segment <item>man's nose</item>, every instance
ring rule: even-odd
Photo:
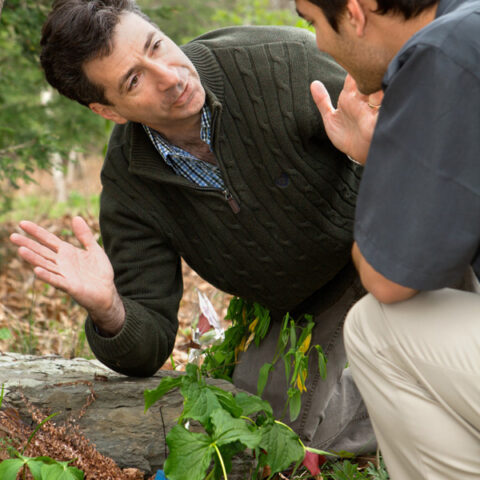
[[[178,70],[173,67],[159,63],[153,63],[152,68],[154,73],[157,86],[160,90],[166,90],[171,88],[175,86],[181,82]]]

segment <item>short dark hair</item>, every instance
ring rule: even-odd
[[[398,14],[402,15],[405,20],[415,17],[425,10],[436,4],[440,0],[377,0],[377,8],[374,12],[383,15],[389,13]],[[341,16],[345,11],[348,0],[306,0],[321,8],[327,20],[334,30],[338,32],[338,23]]]
[[[63,95],[86,106],[95,102],[111,105],[105,95],[103,86],[95,84],[89,80],[84,72],[83,66],[86,62],[109,55],[113,48],[112,40],[114,29],[119,22],[121,15],[128,12],[134,13],[150,21],[141,11],[134,0],[55,0],[52,9],[43,26],[42,32],[40,61],[48,82]]]

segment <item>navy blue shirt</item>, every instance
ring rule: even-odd
[[[419,290],[437,289],[458,283],[470,264],[480,275],[480,1],[440,0],[436,19],[413,36],[398,53],[389,66],[384,79],[385,94],[361,183],[356,212],[355,238],[364,257],[377,271],[396,283]]]

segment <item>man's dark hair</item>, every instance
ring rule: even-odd
[[[399,14],[403,16],[405,20],[415,17],[425,10],[436,4],[440,0],[377,0],[377,8],[374,12],[383,15],[388,13],[393,14]],[[338,32],[338,25],[340,17],[345,11],[348,0],[307,0],[311,3],[321,8],[326,18],[334,30]]]
[[[94,102],[110,105],[105,95],[104,88],[91,82],[84,73],[83,66],[86,62],[109,55],[113,48],[112,40],[114,29],[119,22],[121,15],[128,12],[132,12],[150,21],[140,10],[134,0],[56,0],[42,29],[41,48],[40,60],[48,82],[62,94],[86,106]]]

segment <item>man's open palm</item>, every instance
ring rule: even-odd
[[[111,306],[114,289],[113,270],[110,262],[104,251],[96,241],[90,229],[84,220],[78,216],[73,218],[72,223],[73,232],[84,248],[78,248],[66,242],[31,221],[20,221],[20,226],[30,237],[19,234],[12,234],[10,238],[13,243],[20,247],[18,251],[19,255],[34,267],[34,271],[38,278],[68,293],[81,305],[88,310],[94,312],[106,310]]]

